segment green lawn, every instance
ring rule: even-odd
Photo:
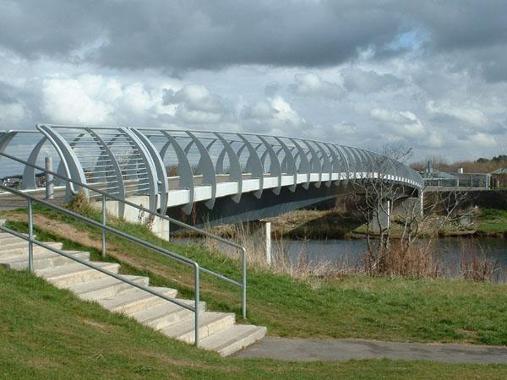
[[[468,282],[463,280],[433,280],[390,278],[371,278],[363,276],[351,276],[330,280],[315,279],[310,281],[298,281],[287,276],[274,274],[267,271],[250,268],[248,282],[248,322],[267,326],[269,335],[307,337],[367,338],[396,341],[445,342],[465,342],[496,345],[507,345],[507,285]],[[113,259],[122,262],[124,273],[149,274],[154,285],[176,287],[182,296],[191,297],[193,279],[191,271],[155,253],[146,250],[124,240],[111,236],[108,240],[109,251]],[[168,243],[153,236],[146,228],[121,222],[122,228],[151,241],[197,260],[203,266],[239,278],[239,263],[198,246],[186,247]],[[82,225],[46,212],[44,213],[60,223],[53,225],[46,220],[38,224],[40,238],[46,240],[54,238],[60,240],[70,234],[85,247],[98,246],[99,234]],[[240,313],[240,290],[203,274],[201,295],[211,309]],[[62,230],[63,222],[70,223],[72,231]],[[67,241],[67,247],[76,247],[75,243]],[[42,230],[51,232],[43,235]]]
[[[502,233],[507,234],[507,210],[489,209],[482,209],[478,219],[479,222],[478,231],[486,233]]]
[[[234,358],[221,358],[216,354],[198,350],[192,346],[171,340],[125,317],[107,312],[96,304],[80,301],[67,291],[58,289],[26,272],[14,272],[0,267],[0,379],[181,379],[185,378],[206,379],[239,379],[256,378],[299,379],[336,378],[371,379],[385,378],[402,379],[408,378],[415,379],[439,378],[454,379],[503,379],[507,377],[507,365],[470,365],[404,361],[372,360],[319,363],[290,363],[267,360],[249,360]]]

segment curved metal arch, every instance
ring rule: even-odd
[[[15,131],[8,131],[4,132],[1,132],[0,135],[0,153],[2,153],[9,144],[14,137],[16,136],[17,132]]]
[[[163,135],[169,140],[163,147],[160,152],[160,155],[163,161],[168,148],[172,146],[176,154],[178,162],[178,174],[180,178],[180,187],[183,186],[189,190],[189,201],[182,209],[186,215],[190,215],[193,207],[194,199],[194,179],[192,171],[191,165],[186,154],[184,150],[176,139],[166,131],[162,131]]]
[[[216,197],[216,190],[217,186],[216,181],[216,174],[214,166],[209,153],[201,142],[193,133],[189,131],[185,131],[188,136],[192,139],[191,143],[187,145],[186,151],[190,147],[192,143],[195,144],[200,154],[200,158],[198,163],[198,167],[200,172],[203,176],[204,183],[211,186],[211,199],[205,202],[206,206],[210,209],[212,209],[214,205]]]
[[[351,159],[352,161],[351,169],[353,170],[352,175],[352,179],[357,179],[359,178],[358,173],[358,167],[361,163],[360,159],[353,148],[346,146],[342,146],[343,151],[348,155],[349,161],[349,163]]]
[[[345,185],[347,184],[350,178],[351,169],[349,161],[349,157],[348,154],[344,153],[342,150],[343,147],[335,144],[330,144],[330,145],[333,149],[333,151],[339,155],[341,161],[338,161],[337,164],[340,168],[339,170],[340,170],[344,171],[345,177]],[[342,161],[344,165],[340,165]]]
[[[149,187],[149,191],[148,195],[149,199],[149,209],[154,212],[157,210],[157,199],[159,195],[158,190],[158,179],[157,170],[153,159],[150,155],[145,146],[132,130],[128,128],[123,127],[119,129],[127,136],[137,149],[140,154],[142,160],[147,170],[147,176]]]
[[[222,149],[219,154],[215,166],[216,173],[222,173],[225,171],[224,166],[225,155],[227,154],[227,150],[224,145],[222,148]],[[233,147],[231,145],[233,141],[231,140],[228,141],[229,146]],[[235,154],[237,155],[236,151]]]
[[[329,177],[327,182],[326,180],[326,187],[330,187],[332,180],[332,164],[330,158],[330,152],[326,151],[323,145],[319,142],[315,141],[314,143],[316,144],[320,151],[322,155],[321,159],[323,162],[321,165],[321,171],[323,172],[327,172]]]
[[[61,157],[61,162],[66,176],[85,184],[88,184],[82,167],[75,153],[66,140],[57,132],[48,126],[42,125],[37,125],[36,127],[53,145]],[[76,189],[72,183],[69,183],[68,189],[69,189],[74,193],[81,189]],[[89,195],[87,189],[82,189],[87,198]]]
[[[35,169],[33,166],[25,165],[23,172],[22,179],[22,185],[23,189],[35,189],[36,187]],[[39,154],[42,147],[47,140],[47,139],[44,135],[35,146],[28,157],[27,162],[31,165],[35,165]],[[0,152],[2,151],[0,148]]]
[[[237,182],[238,191],[232,198],[235,203],[239,203],[242,193],[242,172],[241,167],[238,156],[229,143],[222,137],[220,133],[215,132],[215,134],[222,144],[224,148],[223,151],[227,152],[229,160],[230,168],[229,178],[236,182]]]
[[[331,173],[337,173],[338,177],[334,184],[339,186],[341,179],[341,175],[340,160],[332,144],[326,143],[322,143],[328,150],[331,158],[330,159]]]
[[[319,174],[319,180],[314,184],[316,188],[320,188],[322,179],[322,165],[317,153],[314,148],[310,142],[306,140],[302,140],[303,142],[307,147],[309,151],[311,156],[311,160],[309,161],[310,165],[310,172],[312,173],[314,172]]]
[[[285,166],[287,173],[293,176],[293,184],[289,188],[291,192],[295,192],[297,185],[297,170],[294,156],[291,149],[287,145],[281,138],[275,137],[276,141],[280,144],[284,152],[284,158],[282,162],[282,168]]]
[[[265,146],[268,153],[270,157],[270,174],[276,176],[278,179],[277,183],[277,187],[272,190],[277,195],[280,193],[281,189],[282,177],[281,179],[282,174],[281,165],[279,160],[272,146],[266,139],[264,136],[259,135],[257,136]]]
[[[298,170],[298,173],[302,174],[306,174],[307,179],[305,183],[303,183],[303,188],[307,189],[309,188],[310,176],[310,165],[306,154],[295,138],[289,138],[289,139],[294,145],[300,158],[300,162]]]
[[[122,199],[126,199],[125,187],[124,185],[122,173],[119,164],[114,155],[109,147],[102,138],[94,131],[90,128],[86,128],[89,134],[95,138],[99,144],[103,147],[104,151],[103,153],[111,160],[111,165],[115,174],[117,181],[118,196]],[[118,215],[120,218],[124,218],[125,209],[125,205],[119,201],[118,208]],[[102,154],[101,154],[97,163],[98,163]]]
[[[163,162],[157,150],[148,137],[147,137],[138,130],[134,128],[130,129],[134,132],[141,141],[149,152],[155,166],[155,169],[157,173],[159,201],[159,205],[161,214],[165,214],[167,209],[168,199],[168,182],[167,173]]]
[[[254,192],[254,196],[259,199],[261,197],[264,187],[264,169],[256,148],[254,148],[250,141],[241,134],[237,132],[237,135],[243,142],[249,154],[246,165],[246,170],[251,173],[254,178],[258,178],[259,182],[259,190]]]

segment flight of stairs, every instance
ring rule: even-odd
[[[180,306],[169,302],[140,289],[39,246],[34,245],[34,269],[36,275],[45,279],[57,287],[68,289],[84,300],[95,301],[110,311],[126,314],[141,323],[161,332],[167,336],[189,343],[194,343],[194,313]],[[206,311],[205,303],[201,302],[200,309],[199,333],[200,337],[199,347],[214,351],[225,357],[263,338],[267,328],[251,325],[235,324],[235,317],[233,313],[212,312]],[[0,231],[0,264],[16,270],[28,269],[28,241]],[[116,263],[102,262],[93,262],[94,265],[115,273],[119,273],[120,265]],[[149,286],[149,277],[122,275],[128,279],[144,286]],[[150,287],[166,296],[176,298],[178,291],[168,288]],[[89,253],[80,251],[63,251],[85,261],[90,261]],[[47,243],[47,245],[61,249],[62,243]],[[193,306],[194,301],[177,299]]]

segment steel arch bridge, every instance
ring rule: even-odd
[[[151,210],[165,213],[169,209],[179,208],[188,216],[196,203],[203,203],[210,211],[220,199],[226,198],[237,204],[245,194],[259,199],[267,192],[276,197],[282,191],[292,193],[303,190],[327,188],[370,177],[393,182],[419,193],[423,186],[423,179],[417,172],[397,161],[366,150],[327,142],[293,137],[284,137],[250,133],[116,127],[75,126],[39,124],[31,131],[6,131],[0,133],[0,153],[15,147],[16,136],[29,134],[32,144],[27,160],[30,164],[37,164],[48,147],[53,151],[58,173],[77,181],[96,187],[122,199],[144,201]],[[22,184],[25,189],[37,188],[35,168],[25,165],[22,176]],[[119,216],[124,216],[125,210],[120,204],[117,211]],[[91,199],[95,196],[85,192]]]

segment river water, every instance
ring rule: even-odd
[[[460,271],[462,263],[476,259],[487,259],[495,268],[492,280],[499,282],[507,282],[507,239],[497,238],[461,238],[450,237],[435,239],[432,243],[432,252],[434,252],[434,262],[438,263],[439,271],[445,275],[454,276]],[[326,240],[296,240],[282,239],[272,241],[272,248],[273,256],[282,255],[286,256],[293,264],[301,260],[310,264],[317,265],[324,262],[334,265],[341,269],[360,267],[368,244],[365,239],[347,240],[330,239]],[[255,244],[259,252],[264,252],[264,240],[256,238]],[[194,239],[176,239],[181,243],[196,243]],[[223,245],[222,249],[226,252],[230,251],[230,247]],[[236,255],[238,251],[232,250],[231,254]],[[419,244],[427,244],[422,239]]]
[[[486,258],[495,263],[496,267],[494,279],[498,281],[507,281],[507,239],[495,238],[458,238],[450,237],[434,240],[433,245],[434,257],[440,264],[443,271],[451,275],[455,273],[463,260],[469,260],[474,257],[479,258]],[[275,250],[286,252],[291,262],[297,262],[303,255],[305,260],[313,263],[326,262],[331,262],[341,266],[353,266],[360,265],[367,246],[366,240],[284,240],[274,242]]]

